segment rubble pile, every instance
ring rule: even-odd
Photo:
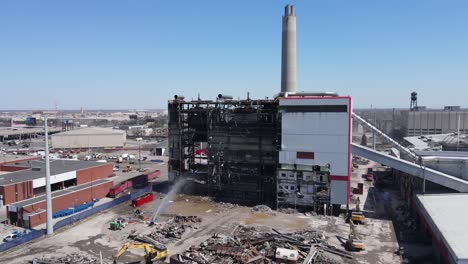
[[[273,264],[282,263],[325,263],[329,264],[339,263],[326,256],[327,253],[335,254],[341,257],[352,258],[348,252],[336,248],[328,244],[324,235],[319,231],[304,231],[287,234],[283,234],[273,228],[273,232],[261,232],[252,227],[239,225],[232,233],[234,235],[224,235],[214,234],[211,238],[201,243],[198,247],[193,246],[186,250],[183,254],[173,255],[170,259],[170,264],[205,264],[214,263],[233,264],[256,263],[254,264],[267,263]],[[281,252],[289,252],[286,255]]]
[[[272,215],[275,215],[274,211],[269,207],[265,205],[257,205],[252,208],[252,212],[254,213],[257,212],[264,213]]]
[[[220,211],[228,210],[238,207],[238,205],[236,204],[222,202],[218,202],[220,203],[217,203],[217,207],[221,210]]]
[[[198,228],[197,224],[201,222],[201,218],[194,216],[182,216],[176,215],[168,220],[167,222],[159,223],[155,223],[153,231],[149,234],[147,236],[163,244],[167,244],[181,239],[183,234],[189,230]]]
[[[279,208],[278,211],[282,213],[289,214],[294,214],[298,213],[298,210],[293,208]]]
[[[29,261],[29,263],[40,264],[97,264],[101,262],[97,259],[90,257],[83,256],[78,254],[69,254],[63,257],[48,257],[36,258],[32,260]]]

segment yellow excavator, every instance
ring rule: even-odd
[[[114,262],[112,263],[116,264],[119,257],[128,249],[139,249],[141,248],[145,250],[145,256],[144,256],[146,263],[152,263],[157,260],[162,260],[166,259],[167,255],[167,250],[166,246],[162,245],[153,245],[142,243],[132,243],[128,242],[124,244],[114,256]]]
[[[354,223],[352,219],[351,218],[349,223],[350,225],[350,232],[348,238],[348,239],[346,242],[346,248],[350,251],[357,251],[364,250],[365,246],[365,245],[362,239],[361,239],[357,236]]]
[[[354,223],[359,224],[363,224],[364,222],[364,218],[365,218],[362,211],[360,209],[360,201],[359,196],[356,201],[356,205],[355,210],[351,212],[351,219]]]

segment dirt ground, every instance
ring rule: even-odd
[[[167,244],[169,255],[181,253],[192,245],[198,245],[215,233],[220,234],[229,234],[235,226],[240,224],[257,226],[266,229],[275,228],[283,232],[302,230],[319,230],[323,232],[329,243],[343,249],[343,244],[349,233],[349,227],[343,216],[337,217],[305,214],[301,213],[289,214],[277,212],[270,214],[258,212],[252,212],[252,208],[241,206],[229,206],[215,202],[208,198],[188,195],[177,195],[169,204],[167,208],[156,221],[163,222],[172,214],[185,215],[195,215],[202,218],[202,222],[184,234],[180,240]],[[134,211],[128,202],[115,207],[84,220],[72,226],[59,230],[52,236],[39,239],[1,254],[0,263],[27,263],[35,257],[64,256],[71,253],[77,253],[98,258],[101,253],[105,263],[112,263],[112,257],[125,242],[129,241],[128,236],[133,231],[143,234],[148,234],[154,229],[146,223],[138,222],[130,224],[122,230],[118,231],[109,230],[109,223],[118,216],[132,216]],[[360,198],[367,216],[367,224],[357,226],[358,235],[364,240],[366,247],[364,251],[352,253],[353,260],[345,259],[329,254],[327,256],[336,260],[340,263],[402,263],[401,257],[395,254],[398,249],[398,245],[391,219],[386,216],[385,199],[393,199],[393,194],[383,194],[373,188],[371,183],[366,183],[365,193],[371,190],[369,195],[364,195]],[[138,250],[129,250],[119,259],[119,263],[142,261],[143,252]],[[148,215],[160,206],[165,193],[156,193],[154,202],[143,205],[140,209],[148,212]],[[163,177],[158,181],[166,181]]]

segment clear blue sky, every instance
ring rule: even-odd
[[[213,99],[219,92],[244,97],[249,90],[251,97],[272,97],[280,88],[281,17],[285,3],[296,4],[298,39],[298,89],[308,91],[335,91],[341,94],[353,96],[355,107],[368,107],[372,104],[381,107],[409,107],[409,93],[415,89],[419,94],[419,104],[434,107],[449,105],[468,106],[468,1],[433,1],[429,0],[361,1],[338,0],[306,1],[239,1],[179,1],[173,0],[129,1],[93,1],[2,0],[0,6],[0,109],[48,109],[54,107],[55,101],[61,109],[77,109],[82,106],[88,109],[165,108],[167,100],[177,93],[195,99],[199,92],[204,99]]]

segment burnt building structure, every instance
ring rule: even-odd
[[[267,204],[277,207],[299,206],[313,208],[320,211],[329,208],[339,209],[341,205],[347,205],[349,201],[351,119],[351,98],[338,96],[331,93],[284,93],[272,99],[254,99],[235,100],[228,96],[220,95],[214,100],[205,100],[185,101],[181,95],[168,102],[169,116],[169,181],[174,183],[182,179],[190,181],[197,191],[233,202],[249,204]]]
[[[186,102],[179,97],[169,103],[169,146],[170,150],[169,173],[169,180],[174,181],[180,176],[189,176],[197,182],[204,183],[204,189],[209,193],[215,196],[221,194],[231,200],[240,202],[265,203],[271,202],[275,196],[276,183],[275,179],[278,160],[277,150],[278,140],[277,104],[275,100],[232,100],[232,98],[220,95],[216,101],[205,101],[201,100]],[[206,149],[207,155],[202,156],[196,152],[201,149]]]

